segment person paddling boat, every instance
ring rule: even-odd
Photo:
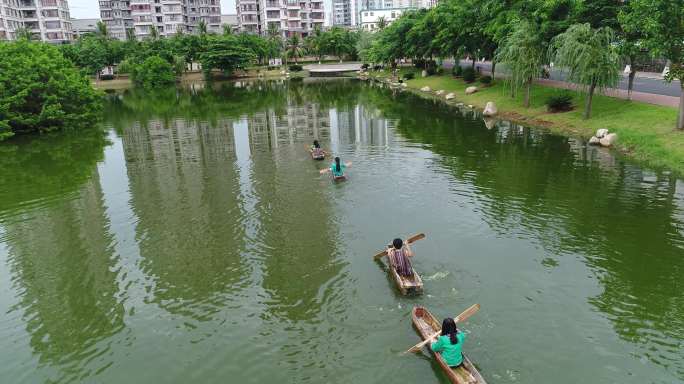
[[[322,149],[318,140],[313,140],[313,144],[310,148],[310,152],[313,159],[316,160],[324,160],[326,155],[326,152]]]
[[[351,166],[352,162],[342,163],[339,157],[335,157],[333,162],[329,168],[320,171],[321,174],[329,172],[331,173],[333,180],[337,181],[346,179],[346,175],[345,172],[346,168]]]

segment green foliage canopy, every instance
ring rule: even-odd
[[[88,79],[77,70],[70,61],[65,58],[57,47],[43,43],[21,40],[14,42],[0,44],[0,88],[0,140],[8,138],[17,133],[45,132],[68,129],[79,129],[91,126],[98,120],[101,108],[101,95],[92,88]]]
[[[132,73],[132,78],[135,84],[142,87],[147,88],[163,87],[174,83],[176,78],[174,67],[166,60],[158,56],[151,56],[147,58],[140,64],[134,67]]]

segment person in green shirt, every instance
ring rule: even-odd
[[[451,367],[458,367],[463,361],[462,349],[463,343],[466,337],[464,333],[459,331],[453,318],[447,318],[443,320],[441,334],[436,341],[431,344],[431,349],[435,352],[440,354],[447,364]]]

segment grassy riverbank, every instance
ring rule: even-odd
[[[629,157],[645,162],[655,167],[666,167],[684,174],[684,131],[674,130],[677,112],[675,108],[630,101],[604,96],[595,96],[593,106],[591,119],[585,121],[582,117],[584,101],[584,94],[573,92],[573,100],[575,107],[572,111],[561,113],[549,113],[543,102],[550,96],[562,91],[548,86],[535,85],[533,88],[530,108],[523,108],[522,93],[513,99],[510,95],[510,89],[500,80],[487,88],[478,83],[467,84],[448,75],[443,75],[415,79],[407,81],[408,87],[416,91],[425,86],[430,87],[433,91],[442,90],[455,93],[456,99],[448,102],[452,104],[460,103],[469,104],[481,108],[489,101],[495,102],[499,110],[500,117],[513,120],[528,125],[542,127],[557,133],[586,137],[590,137],[600,128],[606,128],[619,135],[618,149]],[[471,95],[465,95],[465,88],[471,85],[477,85],[480,91]],[[388,76],[388,72],[372,74],[378,77]],[[418,92],[424,95],[428,93]]]

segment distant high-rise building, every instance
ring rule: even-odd
[[[123,0],[100,0],[100,6],[101,18],[108,27],[111,36],[120,39],[125,39],[127,33],[133,33],[137,39],[143,39],[152,35],[155,28],[159,36],[170,36],[176,33],[198,33],[201,21],[205,24],[208,32],[221,32],[221,24],[220,0],[162,0]]]
[[[359,0],[333,0],[332,5],[333,8],[332,13],[332,24],[335,26],[353,27],[359,25]]]
[[[34,39],[52,43],[63,43],[71,40],[72,36],[72,30],[68,4],[66,0],[3,0],[0,9],[0,40],[15,40],[17,35],[17,30],[24,29],[31,33]]]
[[[239,27],[240,31],[255,33],[265,35],[271,31],[276,32],[285,38],[296,35],[306,36],[317,27],[322,28],[324,23],[324,0],[236,0]]]

